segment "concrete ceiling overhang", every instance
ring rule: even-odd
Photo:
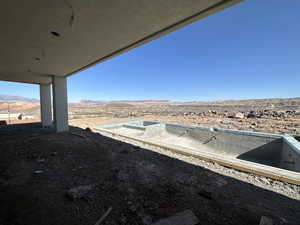
[[[0,38],[0,80],[34,83],[51,83],[51,75],[60,76],[68,76],[150,41],[225,8],[237,3],[242,0],[115,0],[30,0],[23,1],[14,0],[1,1],[0,14],[1,33]]]

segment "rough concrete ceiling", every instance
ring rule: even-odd
[[[1,28],[0,43],[1,48],[0,55],[0,80],[6,80],[33,83],[51,83],[51,75],[60,76],[67,76],[126,51],[179,28],[194,21],[241,1],[241,0],[134,0],[127,1],[121,0],[47,0],[29,0],[25,1],[13,0],[6,0],[1,2],[0,13],[0,24]]]

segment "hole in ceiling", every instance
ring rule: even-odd
[[[60,37],[60,34],[58,32],[52,31],[51,30],[51,34],[55,36]]]
[[[35,58],[36,61],[40,61],[40,58],[38,57]]]

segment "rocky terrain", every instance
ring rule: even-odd
[[[164,100],[124,101],[99,101],[83,100],[77,103],[69,103],[69,119],[71,125],[78,126],[82,128],[89,127],[95,127],[96,125],[114,122],[118,122],[141,119],[154,120],[192,125],[214,126],[223,128],[261,132],[285,134],[284,133],[296,136],[300,136],[300,98],[289,98],[285,99],[265,99],[235,100],[208,102],[175,102]],[[3,99],[0,94],[0,113],[7,113],[8,103],[11,113],[22,113],[25,115],[32,115],[38,119],[27,121],[10,121],[13,123],[31,122],[38,121],[39,116],[39,102],[29,99],[27,100],[21,97],[14,96],[10,97],[6,95]]]
[[[275,99],[253,100],[230,101],[216,102],[191,102],[187,103],[169,102],[147,102],[136,104],[134,102],[112,103],[102,106],[86,104],[77,104],[76,107],[71,105],[70,108],[71,112],[70,119],[71,124],[82,127],[93,127],[99,124],[132,120],[144,119],[178,123],[190,125],[198,125],[211,126],[232,129],[284,134],[284,133],[296,136],[300,135],[300,98],[295,98],[291,99]]]

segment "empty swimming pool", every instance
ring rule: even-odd
[[[224,165],[227,165],[241,169],[246,168],[251,171],[255,168],[261,171],[261,174],[265,175],[265,170],[277,175],[272,177],[279,178],[287,175],[299,180],[300,164],[300,144],[292,137],[284,135],[279,135],[251,132],[196,126],[187,126],[178,124],[155,122],[157,121],[129,121],[131,122],[106,125],[98,127],[99,131],[106,131],[106,132],[144,142],[183,153],[187,153],[194,156],[198,156],[206,160],[215,161]]]

